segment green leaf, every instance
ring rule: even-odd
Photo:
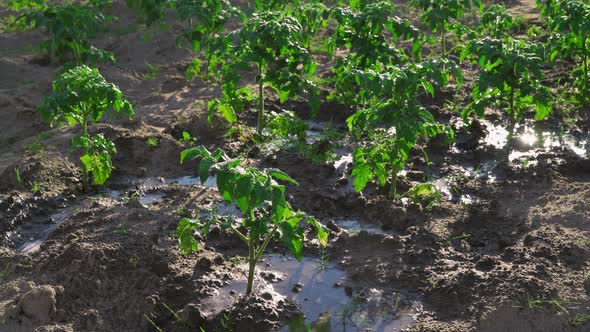
[[[231,123],[235,123],[237,121],[237,117],[236,114],[231,106],[227,104],[219,104],[217,107],[220,113],[225,120]]]
[[[268,175],[275,179],[280,180],[286,181],[293,184],[297,186],[300,184],[293,179],[286,173],[278,169],[270,168],[272,169],[267,169],[266,171]]]
[[[372,180],[373,176],[371,169],[369,165],[364,164],[364,165],[355,166],[353,169],[351,174],[354,178],[353,185],[357,193],[363,190],[368,182],[368,181]]]
[[[176,233],[178,240],[178,246],[181,250],[184,255],[188,255],[193,252],[198,252],[198,244],[196,240],[193,235],[194,231],[200,227],[197,221],[186,218],[183,218],[178,224],[176,229]]]
[[[327,246],[329,233],[327,229],[318,221],[314,218],[310,217],[304,218],[306,223],[313,226],[316,231],[316,236],[322,246]]]
[[[211,154],[207,149],[202,146],[198,146],[200,147],[195,147],[183,150],[181,153],[180,163],[182,164],[185,161],[189,161],[194,160],[200,158],[206,158],[211,156]]]
[[[289,221],[285,222],[281,223],[281,227],[282,238],[283,242],[288,249],[300,263],[302,259],[303,239],[303,229],[296,224],[301,218],[293,217],[290,221],[295,221],[294,223]]]

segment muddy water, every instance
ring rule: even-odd
[[[323,264],[317,259],[303,257],[301,264],[293,258],[282,256],[266,256],[259,262],[255,282],[255,292],[259,295],[270,297],[275,301],[288,299],[295,302],[303,314],[287,323],[280,331],[307,331],[306,327],[313,327],[314,331],[333,331],[365,329],[369,328],[374,331],[393,331],[411,326],[414,321],[413,314],[422,307],[419,302],[397,292],[389,292],[368,288],[354,294],[352,289],[345,290],[346,279],[345,272],[329,263]],[[246,275],[246,264],[241,267],[244,273],[219,290],[212,296],[201,301],[201,308],[207,308],[209,314],[217,314],[237,301],[245,292],[247,284]]]
[[[183,177],[165,178],[139,178],[130,179],[122,183],[111,184],[112,186],[119,189],[113,189],[107,188],[104,193],[114,199],[130,199],[130,193],[138,198],[141,204],[148,205],[161,202],[164,198],[165,194],[163,190],[168,186],[174,184],[182,186],[188,186],[199,185],[210,188],[216,188],[216,176],[210,176],[202,185],[199,178],[194,176],[181,176]]]
[[[588,158],[590,154],[590,132],[581,133],[552,131],[538,130],[530,126],[526,125],[515,129],[515,134],[514,138],[520,146],[527,150],[538,149],[544,150],[559,149],[568,150],[582,158]],[[488,132],[483,141],[484,144],[493,146],[499,149],[505,148],[507,144],[508,132],[502,125],[497,125],[485,120],[481,120]],[[512,160],[517,157],[513,156],[508,158]]]
[[[338,226],[348,231],[353,233],[363,231],[373,234],[385,234],[384,230],[379,226],[374,224],[363,222],[357,219],[336,219],[335,222]]]
[[[116,185],[117,189],[106,189],[105,194],[115,199],[129,199],[128,193],[134,192],[141,204],[145,206],[149,206],[163,201],[165,196],[164,188],[172,184],[177,184],[183,186],[201,185],[199,178],[191,176],[185,176],[173,178],[155,178],[133,179],[123,184]],[[37,251],[55,229],[69,218],[81,205],[80,204],[60,209],[46,218],[31,221],[20,226],[14,231],[14,235],[17,252],[24,253],[28,253]],[[216,187],[216,177],[210,177],[204,184],[205,187]],[[228,207],[222,206],[218,212],[221,213],[236,212]]]
[[[15,242],[17,248],[17,252],[24,253],[28,253],[38,251],[41,245],[57,227],[67,220],[76,211],[76,207],[69,207],[60,210],[49,217],[41,223],[28,223],[23,225],[17,229]]]

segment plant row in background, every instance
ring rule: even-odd
[[[404,13],[390,1],[364,0],[337,1],[330,6],[315,0],[251,1],[241,10],[225,0],[126,0],[142,22],[151,26],[163,25],[173,17],[182,24],[176,43],[194,53],[194,59],[187,71],[187,79],[198,78],[218,83],[221,96],[208,102],[209,120],[217,113],[235,128],[247,128],[248,112],[255,111],[256,131],[250,134],[260,144],[276,134],[305,144],[306,124],[292,112],[270,112],[265,105],[271,91],[281,104],[290,99],[306,99],[312,114],[320,113],[322,97],[351,107],[356,112],[346,120],[350,135],[354,142],[352,175],[354,188],[360,193],[370,181],[388,189],[390,199],[398,199],[397,180],[412,152],[418,150],[434,136],[452,142],[454,133],[435,118],[423,101],[429,98],[441,98],[441,92],[456,93],[464,86],[460,64],[467,61],[479,67],[479,73],[461,113],[466,123],[475,116],[483,117],[486,107],[502,109],[506,115],[510,141],[517,126],[532,114],[535,120],[542,120],[551,114],[557,95],[544,82],[544,69],[559,57],[576,63],[568,95],[574,105],[586,105],[589,86],[588,55],[590,32],[590,5],[580,1],[540,1],[539,5],[546,27],[545,31],[530,30],[530,35],[544,35],[548,38],[517,38],[518,21],[501,5],[486,5],[480,0],[411,0],[406,11],[420,19],[415,22],[402,17]],[[80,148],[85,190],[93,183],[100,185],[109,177],[112,167],[111,156],[116,150],[114,144],[99,133],[91,137],[88,125],[100,120],[105,111],[133,115],[133,109],[117,87],[107,82],[97,70],[86,66],[115,61],[115,54],[93,46],[93,39],[106,30],[113,17],[103,14],[110,4],[106,1],[61,2],[54,4],[39,0],[11,0],[7,6],[24,14],[13,19],[12,27],[43,28],[49,37],[40,45],[40,52],[54,62],[66,63],[53,85],[53,92],[44,99],[39,109],[44,120],[53,124],[65,122],[81,127],[82,134],[73,140],[73,148]],[[282,240],[299,259],[303,234],[298,221],[305,220],[315,228],[321,243],[326,241],[324,230],[315,220],[293,210],[285,200],[285,188],[276,181],[296,182],[278,170],[262,170],[246,167],[242,159],[231,159],[221,151],[210,152],[200,147],[183,151],[182,161],[200,158],[199,173],[204,182],[211,172],[217,173],[218,188],[225,201],[237,204],[245,217],[240,231],[233,223],[220,223],[247,243],[249,250],[249,273],[248,294],[252,289],[252,274],[257,261],[271,239]],[[206,234],[210,224],[183,218],[178,229],[180,246],[186,253],[198,249],[191,233],[200,228]],[[315,57],[323,52],[334,60],[328,76],[317,77]],[[433,185],[421,184],[405,195],[438,197]]]
[[[462,75],[458,62],[470,61],[480,67],[479,75],[471,91],[472,101],[463,107],[462,115],[466,123],[474,114],[482,118],[486,107],[497,107],[505,111],[510,141],[517,126],[533,111],[535,120],[544,120],[550,113],[556,96],[543,82],[543,68],[558,57],[575,60],[577,64],[569,92],[576,103],[585,103],[589,84],[588,49],[590,5],[580,1],[559,1],[539,2],[542,16],[546,21],[548,37],[545,43],[514,37],[517,21],[501,4],[484,5],[481,0],[411,0],[406,10],[419,14],[420,22],[414,22],[399,16],[401,12],[389,1],[365,0],[339,1],[330,7],[316,0],[264,1],[249,1],[246,8],[238,9],[225,0],[127,0],[128,6],[135,9],[139,19],[147,25],[163,24],[171,14],[182,23],[176,44],[189,48],[196,55],[186,74],[189,79],[198,77],[220,83],[221,97],[208,101],[210,121],[216,112],[231,124],[244,123],[239,119],[247,110],[256,109],[256,142],[276,134],[304,142],[306,125],[291,112],[269,112],[264,108],[269,86],[275,93],[280,103],[295,98],[307,98],[312,115],[320,111],[321,88],[329,90],[327,98],[356,108],[357,112],[347,121],[352,135],[358,143],[354,153],[354,187],[360,192],[370,180],[382,186],[388,185],[391,198],[396,198],[396,174],[404,169],[411,150],[435,136],[446,134],[452,139],[450,130],[437,122],[420,101],[426,95],[436,98],[439,91],[455,91],[461,87]],[[54,61],[94,65],[115,60],[113,53],[93,47],[92,39],[107,29],[107,24],[114,19],[103,13],[110,4],[102,0],[51,3],[40,0],[11,0],[7,7],[24,12],[12,23],[46,30],[49,38],[41,44],[40,51]],[[335,60],[331,75],[323,79],[316,76],[315,52],[325,52]],[[431,33],[422,33],[415,24],[428,27]],[[78,142],[86,153],[91,145]],[[460,42],[458,47],[449,42],[450,37]],[[247,85],[254,77],[257,88]]]

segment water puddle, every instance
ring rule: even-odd
[[[345,177],[346,177],[347,172],[350,164],[353,162],[353,158],[352,153],[348,152],[342,152],[341,150],[339,154],[337,150],[338,159],[334,161],[334,166],[338,174],[340,174]]]
[[[224,201],[221,202],[213,203],[206,210],[200,211],[199,216],[200,219],[205,219],[210,218],[214,215],[230,218],[234,218],[236,221],[243,220],[244,216],[239,208],[234,204],[230,204]]]
[[[306,141],[308,144],[312,144],[320,140],[323,135],[325,130],[329,125],[329,123],[320,122],[316,121],[304,121],[308,128],[305,132],[306,132]]]
[[[411,326],[415,320],[414,314],[421,307],[419,302],[410,300],[399,292],[387,292],[374,289],[366,289],[349,297],[342,285],[346,282],[345,272],[330,264],[323,264],[318,259],[303,258],[302,263],[284,256],[266,256],[258,265],[255,286],[257,294],[264,295],[270,294],[275,301],[287,298],[298,304],[303,315],[288,323],[281,331],[301,331],[300,327],[320,325],[328,329],[323,331],[338,331],[348,328],[370,328],[374,331],[390,331]],[[215,314],[230,306],[244,294],[247,286],[246,273],[246,264],[242,268],[244,273],[219,290],[214,295],[203,300],[200,305],[211,314]]]
[[[588,158],[590,155],[590,133],[577,133],[569,131],[562,132],[538,130],[528,125],[515,128],[515,134],[514,139],[518,145],[527,150],[535,149],[547,151],[554,149],[559,149],[571,151],[580,158]],[[501,125],[497,125],[485,120],[481,120],[489,134],[482,140],[485,144],[493,146],[499,149],[504,149],[507,143],[508,131]],[[514,155],[508,158],[512,160],[522,156],[522,152],[519,156]],[[520,151],[512,151],[511,154],[517,153]]]
[[[340,227],[352,233],[360,232],[361,231],[365,231],[372,234],[383,234],[385,233],[382,228],[374,224],[364,223],[359,220],[353,219],[337,219],[333,221]]]
[[[36,223],[32,222],[21,225],[15,232],[16,236],[15,241],[17,252],[22,253],[29,253],[38,251],[42,243],[46,241],[51,233],[60,225],[64,222],[76,211],[76,207],[69,207],[60,210],[57,212],[51,215],[41,223]]]
[[[193,176],[181,176],[183,177],[166,178],[158,177],[134,179],[131,179],[125,182],[113,184],[110,185],[115,188],[125,188],[123,189],[116,189],[106,188],[104,194],[105,194],[114,199],[120,199],[127,200],[133,197],[137,197],[141,204],[148,205],[161,202],[165,195],[164,189],[173,184],[181,186],[193,186],[198,185],[210,188],[216,188],[216,176],[210,176],[202,185],[199,177]]]

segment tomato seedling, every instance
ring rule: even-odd
[[[218,39],[218,46],[224,51],[215,57],[224,57],[231,60],[222,60],[222,86],[223,98],[210,101],[209,106],[210,113],[216,110],[230,123],[237,121],[237,113],[243,110],[245,101],[251,101],[253,94],[248,88],[237,88],[241,72],[255,68],[258,74],[256,78],[258,89],[257,131],[260,136],[264,127],[264,88],[266,84],[277,92],[281,103],[299,94],[307,94],[312,110],[316,111],[319,107],[319,92],[314,83],[307,79],[306,75],[311,75],[315,72],[316,66],[309,52],[304,46],[304,38],[302,34],[302,27],[296,19],[282,12],[262,12],[254,14],[242,28],[226,37]],[[231,44],[233,39],[238,40],[236,45]]]
[[[198,250],[198,244],[193,236],[194,231],[201,229],[206,237],[212,224],[219,224],[222,228],[229,229],[248,245],[248,274],[247,295],[252,294],[254,277],[256,264],[271,241],[276,240],[281,241],[295,257],[301,262],[304,237],[304,228],[298,224],[302,221],[312,226],[321,245],[327,245],[328,232],[318,221],[299,211],[294,211],[285,198],[285,185],[281,185],[276,181],[284,181],[297,185],[297,183],[285,173],[276,169],[266,169],[262,170],[242,166],[242,159],[230,159],[220,148],[213,153],[200,146],[185,150],[181,154],[181,162],[197,159],[201,159],[198,167],[198,171],[201,183],[205,183],[209,176],[210,171],[216,173],[217,188],[224,200],[229,203],[235,203],[245,217],[239,230],[234,223],[221,221],[217,218],[211,218],[204,222],[198,220],[183,218],[179,223],[177,227],[178,244],[185,255]]]
[[[93,64],[114,61],[113,53],[94,47],[90,41],[100,32],[104,30],[106,25],[112,18],[101,13],[100,8],[91,5],[71,4],[55,4],[36,10],[28,10],[19,18],[24,20],[26,25],[36,28],[45,28],[51,37],[40,45],[40,52],[48,54],[51,60],[57,59],[63,61],[72,60],[77,64],[88,63]]]
[[[461,59],[469,58],[480,65],[482,69],[472,91],[473,102],[462,112],[463,119],[467,119],[472,112],[483,118],[485,106],[496,105],[502,107],[509,118],[509,132],[508,141],[511,141],[514,131],[515,125],[522,120],[527,110],[534,108],[535,112],[534,120],[542,120],[548,116],[552,110],[551,101],[551,92],[549,88],[541,84],[542,74],[542,68],[545,58],[545,49],[542,44],[529,42],[510,38],[502,40],[487,37],[483,39],[471,40],[461,54]]]
[[[391,2],[381,1],[367,3],[363,1],[349,7],[334,7],[327,14],[337,22],[336,29],[328,44],[328,52],[333,55],[336,48],[345,48],[349,50],[349,55],[339,61],[336,66],[335,71],[337,75],[352,68],[364,69],[368,68],[379,69],[380,67],[398,64],[407,58],[404,52],[394,46],[393,42],[400,40],[413,40],[413,53],[418,58],[421,51],[421,43],[419,31],[411,25],[410,21],[395,16],[395,7]]]
[[[410,6],[423,10],[421,18],[424,23],[431,28],[434,33],[439,32],[443,58],[447,58],[447,50],[446,33],[451,32],[456,33],[458,38],[462,33],[463,29],[462,25],[458,20],[462,17],[464,12],[471,9],[476,8],[481,12],[483,8],[482,0],[410,0]]]
[[[559,1],[555,6],[554,13],[554,17],[550,22],[550,27],[555,33],[551,38],[554,48],[551,54],[552,61],[558,54],[562,57],[580,58],[578,68],[572,74],[575,79],[574,84],[580,88],[580,95],[588,102],[587,92],[590,90],[589,73],[590,37],[590,5],[581,1]]]
[[[141,21],[147,25],[150,26],[158,22],[161,22],[165,16],[167,10],[171,5],[171,0],[126,0],[127,6],[132,9],[136,9],[136,14]]]
[[[111,156],[116,152],[114,144],[100,134],[92,137],[88,133],[88,124],[98,122],[106,112],[125,113],[130,119],[134,113],[131,104],[125,99],[117,86],[107,82],[97,70],[81,65],[68,70],[60,74],[52,84],[52,92],[43,98],[38,110],[43,120],[51,125],[59,125],[66,122],[72,127],[77,124],[81,127],[82,135],[74,138],[72,142],[73,148],[80,148],[84,152],[80,158],[82,163],[84,186],[84,191],[89,189],[89,173],[93,178],[93,184],[101,185],[109,178],[112,169]]]
[[[432,114],[417,102],[417,97],[424,92],[434,96],[434,83],[441,87],[447,84],[451,77],[451,67],[459,79],[460,72],[457,66],[453,66],[454,62],[446,60],[433,60],[404,66],[390,67],[383,72],[378,72],[371,70],[351,72],[348,79],[358,85],[361,89],[353,89],[368,106],[359,110],[347,120],[350,131],[356,136],[365,138],[353,154],[353,166],[352,175],[354,179],[353,186],[357,192],[361,191],[369,181],[376,179],[380,186],[390,183],[389,197],[393,199],[397,198],[397,174],[404,169],[411,150],[418,142],[419,138],[427,138],[446,133],[452,140],[453,134],[449,128],[437,123]]]
[[[237,17],[242,16],[241,12],[235,7],[225,0],[177,0],[172,4],[176,9],[178,16],[181,20],[186,22],[186,26],[182,31],[181,35],[177,39],[177,44],[181,44],[184,40],[195,53],[203,50],[207,59],[206,68],[208,74],[211,59],[213,55],[213,51],[209,49],[209,44],[214,35],[221,33],[226,23],[233,17]],[[189,68],[189,78],[196,76],[200,70],[200,62],[197,58]]]
[[[488,35],[494,38],[501,39],[505,37],[509,37],[511,31],[514,27],[515,23],[512,15],[508,13],[505,6],[500,4],[492,4],[494,5],[487,6],[480,17],[480,22],[477,31],[480,36],[484,36]]]

